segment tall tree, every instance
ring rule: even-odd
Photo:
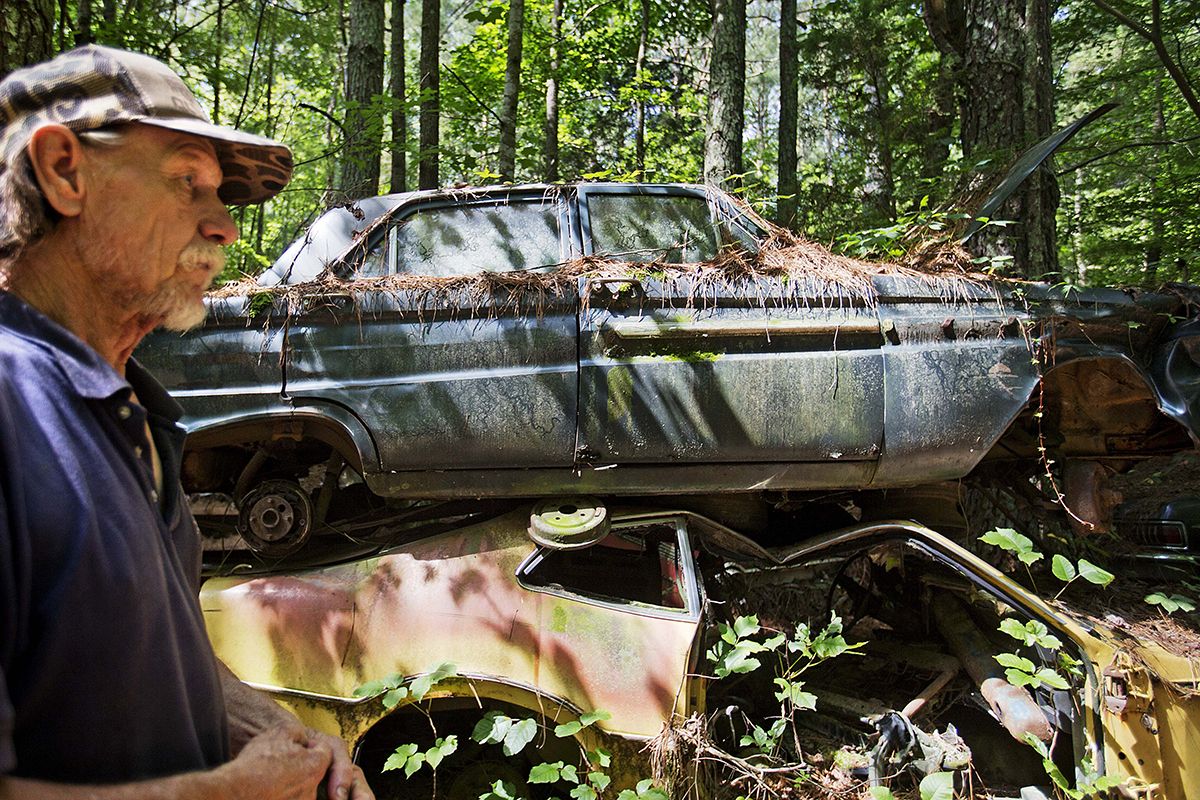
[[[524,26],[524,0],[510,0],[507,18],[507,51],[504,85],[500,113],[500,132],[498,167],[501,182],[514,181],[515,169],[517,116],[521,77],[522,45]]]
[[[379,103],[383,82],[384,52],[383,45],[384,11],[383,0],[352,0],[350,7],[349,34],[345,81],[346,112],[344,126],[346,141],[342,157],[341,188],[348,200],[377,195],[380,173],[382,122]]]
[[[419,61],[421,101],[420,110],[418,189],[436,189],[439,185],[440,59],[440,0],[422,0],[421,38]]]
[[[783,226],[790,226],[795,218],[797,203],[797,160],[798,84],[797,0],[781,0],[779,44],[779,109],[777,185],[777,222]]]
[[[407,121],[404,26],[405,0],[392,0],[391,7],[390,68],[390,91],[392,107],[391,120],[391,160],[390,191],[394,193],[406,191],[407,177]]]
[[[709,67],[708,113],[704,159],[704,183],[715,186],[740,184],[743,171],[743,138],[745,83],[746,0],[712,0],[712,43]]]
[[[650,19],[650,0],[639,0],[639,32],[638,47],[635,63],[635,86],[636,90],[635,111],[635,169],[644,180],[645,168],[646,87],[646,64]]]
[[[0,79],[17,68],[49,58],[53,53],[53,38],[55,13],[53,0],[3,0],[0,4]]]
[[[78,0],[77,7],[77,23],[75,35],[75,45],[79,46],[93,43],[95,41],[92,26],[92,5],[91,0]]]
[[[546,81],[546,98],[544,156],[544,172],[546,182],[556,182],[559,178],[559,151],[558,76],[560,69],[560,52],[562,33],[563,0],[553,0],[551,23],[551,39],[549,51],[549,65]]]
[[[1050,53],[1050,0],[994,0],[985,4],[958,0],[926,0],[924,7],[927,25],[940,50],[958,59],[961,140],[964,156],[972,162],[990,161],[1002,165],[1011,161],[1021,150],[1049,134],[1053,123]],[[1004,205],[996,217],[1019,222],[1014,229],[986,229],[969,244],[978,255],[1012,257],[1015,272],[1031,277],[1058,272],[1055,213],[1060,193],[1052,170],[1048,163],[1035,172]]]

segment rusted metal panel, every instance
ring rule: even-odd
[[[201,604],[216,651],[243,680],[262,687],[323,696],[351,703],[357,685],[395,673],[416,675],[449,661],[464,675],[534,688],[581,710],[604,709],[613,715],[603,726],[613,733],[652,737],[682,701],[688,661],[698,622],[693,619],[663,619],[524,589],[515,579],[516,570],[534,548],[524,535],[524,515],[518,514],[411,545],[400,551],[351,564],[283,576],[209,580],[202,593]]]

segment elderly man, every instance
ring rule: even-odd
[[[322,785],[330,798],[368,800],[373,796],[339,740],[304,728],[296,718],[235,679],[213,656],[198,607],[199,540],[178,480],[182,438],[178,407],[130,356],[137,343],[159,324],[182,331],[203,319],[202,294],[223,264],[223,250],[238,234],[225,204],[259,203],[279,191],[291,177],[291,153],[277,142],[211,124],[196,99],[168,67],[144,55],[88,46],[11,74],[0,85],[0,447],[0,799],[239,798],[254,800],[314,798]]]

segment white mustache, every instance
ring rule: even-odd
[[[212,281],[221,271],[226,263],[226,256],[223,248],[212,242],[202,240],[189,244],[179,256],[178,265],[185,272],[200,270],[208,274],[206,284]]]

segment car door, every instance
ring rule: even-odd
[[[572,463],[576,409],[576,301],[573,292],[525,291],[519,279],[506,288],[478,275],[551,270],[566,257],[566,204],[554,193],[507,193],[418,200],[397,208],[337,270],[351,280],[342,295],[324,297],[291,323],[286,392],[298,401],[338,404],[359,416],[375,439],[384,473],[392,473],[391,493],[404,492],[405,471],[489,469],[558,466]],[[452,474],[441,483],[453,486]]]
[[[712,261],[727,246],[753,246],[756,225],[700,187],[583,186],[579,193],[581,231],[586,252],[647,264],[619,278],[590,280],[582,289],[580,357],[580,458],[595,464],[816,462],[845,464],[846,470],[823,469],[820,474],[839,481],[868,479],[882,444],[883,406],[881,335],[876,311],[854,298],[821,296],[768,278],[707,279],[658,265]]]

